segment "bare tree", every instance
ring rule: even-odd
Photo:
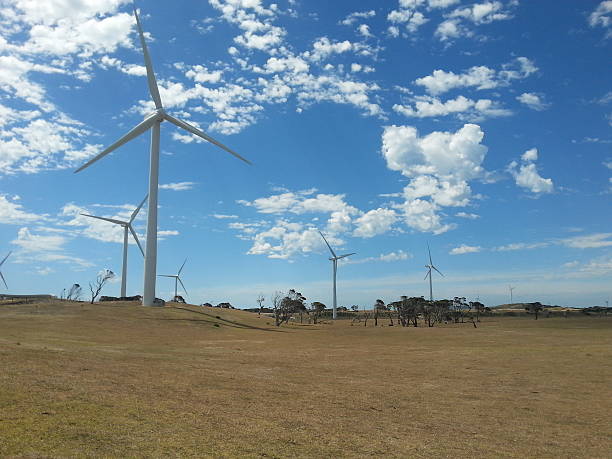
[[[106,283],[110,280],[116,276],[111,270],[105,269],[98,273],[98,275],[95,281],[89,283],[89,287],[91,292],[91,303],[92,305],[99,294]]]
[[[265,299],[264,295],[260,293],[258,296],[257,300],[256,300],[259,305],[258,317],[259,315],[260,317],[262,310],[262,305],[265,300]]]

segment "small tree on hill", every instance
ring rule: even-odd
[[[97,277],[95,281],[89,283],[89,287],[91,292],[91,303],[92,305],[99,294],[106,283],[110,280],[116,276],[111,270],[105,269],[99,272]]]
[[[485,305],[478,301],[474,301],[476,302],[471,302],[469,303],[470,307],[474,310],[477,322],[480,322],[480,316],[485,310]]]
[[[260,315],[262,311],[262,305],[265,300],[265,299],[264,295],[260,293],[256,301],[259,305],[258,317]]]
[[[533,303],[529,303],[526,307],[525,305],[525,309],[528,313],[536,315],[535,316],[535,320],[539,319],[538,318],[538,314],[543,310],[543,305],[539,302],[535,302]]]

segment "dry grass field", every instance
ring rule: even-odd
[[[289,325],[276,330],[271,319],[245,312],[193,307],[146,308],[119,303],[106,305],[57,303],[33,305],[0,305],[0,457],[98,457],[189,456],[208,457],[509,457],[600,458],[612,456],[612,318],[581,317],[534,320],[520,317],[484,318],[478,330],[467,324],[425,328],[379,327],[351,326],[349,321],[315,325]]]

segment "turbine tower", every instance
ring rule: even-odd
[[[0,267],[3,265],[10,255],[11,255],[12,251],[9,251],[9,252],[0,263]],[[8,286],[2,272],[0,272],[0,277],[2,280],[7,290],[8,290]]]
[[[120,297],[126,297],[127,279],[127,269],[128,247],[128,232],[131,233],[141,252],[144,257],[144,252],[138,238],[136,233],[132,227],[132,223],[147,199],[147,195],[139,205],[132,213],[128,221],[124,221],[87,214],[80,214],[84,216],[106,221],[115,224],[120,225],[124,228],[123,247],[123,261],[122,266],[121,289]]]
[[[513,286],[509,285],[510,299],[510,304],[513,304],[513,292],[516,287],[511,287]]]
[[[144,273],[143,306],[154,306],[155,300],[156,267],[157,263],[157,224],[160,130],[161,122],[167,121],[219,147],[250,165],[250,162],[232,150],[195,127],[168,114],[163,107],[159,91],[148,50],[135,6],[134,12],[145,64],[150,95],[155,105],[155,111],[149,115],[139,124],[114,143],[76,170],[75,174],[83,170],[126,143],[151,129],[150,163],[149,168],[149,194]]]
[[[424,279],[428,279],[426,278],[429,277],[430,301],[433,301],[432,277],[432,269],[439,273],[443,278],[444,276],[433,264],[429,245],[428,244],[429,264],[424,266],[429,269],[428,270],[426,275]]]
[[[178,271],[179,272],[175,275],[157,275],[161,277],[166,277],[173,278],[175,279],[175,283],[174,300],[177,296],[177,289],[178,285],[176,284],[180,283],[183,289],[187,295],[189,295],[188,294],[184,285],[181,279],[180,280],[180,275],[185,264],[187,260],[187,257],[185,260]]]
[[[332,261],[333,269],[333,319],[335,320],[337,317],[337,295],[336,290],[337,292],[336,286],[337,264],[338,260],[355,254],[356,253],[351,253],[343,255],[337,256],[326,239],[323,234],[319,231],[320,234],[330,251],[333,256],[328,260]]]

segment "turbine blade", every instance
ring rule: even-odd
[[[136,9],[134,5],[134,14],[136,19],[137,27],[143,52],[147,76],[148,83],[150,94],[154,102],[157,109],[163,108],[160,95],[158,87],[153,69],[152,64],[146,43],[144,37],[138,14]]]
[[[0,271],[0,277],[2,280],[7,290],[8,290],[8,286],[4,277],[2,273]]]
[[[186,258],[180,268],[177,275],[178,277],[181,273],[183,268],[184,267],[187,260],[187,258]]]
[[[9,252],[0,263],[0,266],[2,266],[6,260],[7,260],[10,255],[11,255],[12,251],[9,251]]]
[[[190,132],[219,147],[241,160],[248,164],[252,164],[251,162],[229,148],[206,134],[202,131],[189,124],[166,113],[164,115],[165,119],[169,121],[177,126]]]
[[[425,277],[424,276],[424,280],[428,278],[427,277],[431,275],[431,268],[427,273]]]
[[[140,243],[137,235],[131,224],[128,224],[128,227],[141,252],[144,258],[145,254],[142,247]]]
[[[105,156],[124,144],[145,132],[148,129],[157,121],[156,115],[147,118],[140,123],[117,141],[90,160],[78,168],[75,172],[75,174],[85,169]]]
[[[431,267],[436,271],[443,277],[445,276],[434,266]]]
[[[429,244],[427,244],[429,257],[430,265],[433,265],[431,255]]]
[[[79,215],[86,216],[92,218],[98,219],[110,222],[116,224],[125,225],[128,223],[126,222],[110,218],[96,216],[88,214],[81,214]]]
[[[134,211],[131,215],[130,218],[129,223],[131,224],[136,217],[142,207],[148,198],[148,193],[140,204]]]
[[[174,275],[156,275],[159,277],[165,277],[174,278],[178,276]]]
[[[182,287],[186,294],[187,296],[188,294],[188,293],[181,279],[177,275],[177,278]]]
[[[357,253],[350,253],[348,254],[342,255],[337,257],[336,259],[341,259],[355,254]]]
[[[320,234],[323,239],[328,247],[334,258],[338,258],[337,257],[335,253],[328,242],[320,230],[319,232]]]

